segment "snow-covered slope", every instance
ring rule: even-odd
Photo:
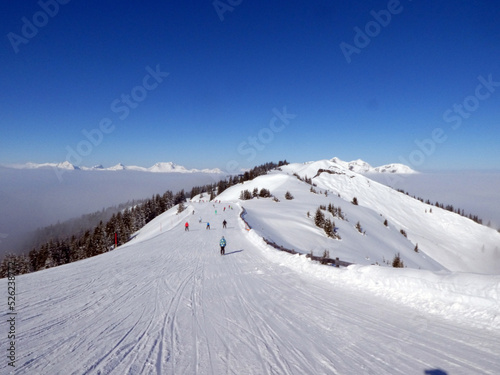
[[[249,222],[260,234],[279,245],[304,253],[312,253],[319,256],[327,249],[332,257],[339,257],[343,260],[358,264],[371,264],[388,265],[398,253],[407,267],[434,270],[444,269],[454,271],[500,274],[500,233],[461,216],[423,203],[367,178],[329,160],[287,165],[277,171],[233,187],[223,192],[220,199],[227,200],[238,199],[242,190],[268,189],[280,202],[269,199],[253,199],[243,203],[249,214]],[[345,215],[345,221],[324,211],[326,217],[334,221],[342,240],[327,238],[323,230],[314,225],[314,215],[320,205],[340,207]],[[313,186],[299,180],[296,175],[303,179],[312,178]],[[285,200],[287,190],[294,196],[294,200]],[[359,205],[351,204],[355,197]],[[362,227],[361,233],[356,227],[357,223]]]
[[[238,201],[219,203],[192,203],[179,216],[174,208],[153,220],[129,243],[116,250],[94,258],[16,278],[16,368],[10,367],[5,359],[0,364],[0,373],[31,374],[383,374],[391,373],[408,374],[442,373],[453,374],[496,374],[500,372],[498,345],[500,341],[499,294],[500,276],[475,275],[367,266],[351,266],[346,269],[323,266],[298,255],[291,255],[271,249],[263,243],[256,230],[247,231],[239,217]],[[219,256],[218,242],[223,234],[227,240],[226,257]],[[9,325],[6,314],[0,321],[0,329],[7,333]],[[292,229],[284,223],[281,229],[291,235]],[[184,221],[191,223],[189,233],[184,230]],[[228,229],[221,228],[223,219],[228,221]],[[276,187],[288,177],[274,182]],[[212,230],[204,229],[209,220]]]

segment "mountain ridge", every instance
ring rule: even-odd
[[[158,162],[150,167],[143,167],[133,165],[129,166],[119,163],[110,167],[105,167],[101,164],[90,167],[75,165],[67,161],[56,163],[35,163],[29,162],[22,164],[3,165],[4,167],[18,169],[28,169],[53,168],[67,170],[98,171],[118,171],[127,170],[158,173],[210,173],[223,174],[225,172],[218,168],[208,169],[188,169],[183,166],[175,164],[174,162]],[[406,174],[412,174],[419,173],[407,165],[396,163],[387,164],[382,166],[374,167],[368,163],[360,159],[355,160],[348,162],[342,160],[336,157],[329,160],[335,164],[341,167],[357,173],[383,173]]]
[[[77,166],[67,161],[64,162],[56,163],[34,163],[30,162],[22,164],[3,165],[3,167],[17,169],[45,169],[52,168],[66,170],[97,171],[125,171],[123,170],[159,173],[206,173],[223,174],[224,172],[218,168],[208,169],[188,169],[183,166],[178,165],[172,162],[159,162],[150,167],[130,166],[124,165],[122,162],[110,167],[104,167],[101,163],[92,167],[81,166]]]

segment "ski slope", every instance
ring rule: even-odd
[[[477,322],[448,318],[435,311],[414,309],[383,280],[387,275],[369,271],[376,268],[389,273],[389,268],[365,266],[346,269],[336,269],[307,261],[303,256],[285,254],[266,247],[253,230],[248,232],[239,218],[240,206],[232,202],[234,209],[222,209],[229,204],[193,203],[183,213],[176,215],[175,208],[158,217],[141,230],[133,240],[116,250],[90,259],[16,278],[18,311],[16,368],[14,373],[5,358],[0,364],[0,373],[31,374],[342,374],[424,374],[429,373],[464,374],[500,374],[500,318],[493,313],[484,315],[481,310],[498,311],[499,277],[491,276],[476,281],[477,285],[492,285],[483,299],[464,296],[457,290],[448,292],[446,301],[436,291],[442,275],[432,272],[435,282],[420,291],[428,301],[438,300],[452,311],[464,300],[470,305],[470,317],[477,313]],[[415,292],[411,280],[430,271],[409,270],[411,274],[394,274],[393,284],[406,287],[407,297]],[[223,234],[227,240],[226,256],[220,256],[218,243]],[[6,314],[0,321],[2,333],[7,331]],[[390,292],[378,296],[374,291],[385,289]],[[186,219],[190,224],[190,232],[183,230]],[[228,229],[222,229],[223,218],[228,221]],[[207,219],[212,230],[205,229]]]

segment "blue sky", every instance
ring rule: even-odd
[[[0,164],[69,161],[83,166],[123,164],[149,166],[159,161],[171,161],[189,168],[219,168],[229,170],[285,159],[296,162],[338,157],[345,160],[360,158],[374,165],[403,161],[418,170],[475,168],[500,169],[500,44],[499,3],[491,1],[333,1],[253,1],[237,0],[120,2],[32,0],[19,2],[0,2],[1,47]]]

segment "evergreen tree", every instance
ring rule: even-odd
[[[323,228],[327,236],[333,238],[335,237],[334,230],[334,224],[329,218],[324,221]]]
[[[252,199],[252,195],[248,189],[244,189],[246,190],[241,191],[239,199],[240,198],[242,200],[248,200]]]
[[[325,221],[325,217],[322,211],[318,208],[315,214],[315,219],[314,217],[315,225],[319,227],[323,227]]]

